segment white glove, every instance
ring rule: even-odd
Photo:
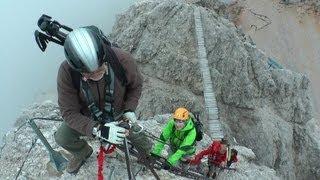
[[[136,114],[134,112],[128,111],[129,112],[125,112],[123,115],[123,117],[129,120],[131,124],[136,122],[137,120]]]
[[[93,135],[94,135],[100,139],[101,139],[110,143],[115,144],[122,144],[125,137],[125,133],[126,129],[118,126],[118,122],[109,122],[111,123],[107,123],[102,126],[98,127],[98,129],[97,130],[93,129]]]

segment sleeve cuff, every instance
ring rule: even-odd
[[[93,133],[93,129],[97,124],[98,126],[98,122],[92,121],[93,122],[89,123],[86,133],[87,136],[91,138],[94,138],[94,135],[91,133]]]

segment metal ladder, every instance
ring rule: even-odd
[[[194,14],[195,23],[195,27],[198,50],[198,57],[200,68],[202,74],[203,82],[204,95],[205,105],[207,111],[208,119],[209,131],[209,135],[214,139],[221,139],[225,136],[222,130],[221,124],[219,120],[218,109],[216,101],[215,94],[213,88],[213,81],[212,83],[209,67],[206,50],[205,45],[202,25],[201,16],[199,8],[195,7]]]

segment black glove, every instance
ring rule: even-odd
[[[124,128],[128,130],[130,129],[130,126],[128,122],[121,122],[120,121],[119,126]]]
[[[172,168],[172,166],[168,161],[164,161],[166,162],[164,163],[162,168],[165,170],[168,170]]]

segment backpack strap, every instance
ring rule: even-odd
[[[107,84],[109,85],[105,87],[105,101],[104,110],[105,116],[107,121],[110,122],[114,121],[114,113],[113,115],[114,109],[113,105],[114,99],[114,72],[110,66],[108,66],[108,75],[105,77],[106,83]]]
[[[87,101],[88,107],[90,111],[93,118],[97,121],[104,124],[105,123],[114,121],[113,111],[114,111],[113,103],[114,101],[114,73],[111,67],[108,64],[108,74],[104,74],[105,86],[105,102],[104,109],[101,111],[96,104],[92,93],[89,87],[88,82],[85,81],[80,78],[80,88],[83,94],[84,94]]]
[[[183,132],[185,133],[183,134],[185,137],[188,136],[189,133],[194,129],[195,129],[195,126],[194,121],[193,124],[193,128],[192,128]],[[181,141],[184,141],[182,140],[176,136],[175,135],[174,133],[176,129],[175,130],[175,126],[174,124],[172,128],[173,138],[177,138]],[[196,138],[195,140],[192,145],[194,145],[196,142]],[[193,121],[193,120],[191,118],[191,121]]]
[[[70,69],[70,73],[72,80],[72,81],[74,88],[78,90],[78,94],[80,90],[80,84],[81,74],[77,71],[76,71],[71,68]]]
[[[81,90],[83,93],[87,101],[88,107],[91,113],[91,114],[95,121],[97,121],[101,123],[104,121],[102,116],[103,114],[99,109],[95,102],[93,95],[89,87],[88,82],[85,81],[81,79],[80,82]]]
[[[231,149],[228,145],[227,148],[227,154],[226,152],[227,158],[226,157],[227,161],[230,161],[231,159]]]
[[[126,86],[128,81],[126,75],[125,70],[122,65],[121,65],[117,56],[113,50],[112,50],[111,46],[106,46],[106,63],[107,61],[109,65],[110,64],[113,70],[115,75],[120,81],[123,86]]]
[[[114,98],[114,93],[115,75],[116,75],[111,64],[107,63],[108,70],[108,74],[105,74],[104,78],[106,83],[105,84],[105,102],[104,111],[99,110],[99,109],[94,100],[93,94],[92,93],[87,82],[83,81],[79,72],[74,70],[70,67],[70,74],[72,79],[72,83],[75,89],[77,89],[78,93],[81,91],[84,94],[87,101],[88,107],[94,119],[97,121],[105,123],[106,122],[110,122],[114,121],[114,116],[113,112],[114,110],[113,106]],[[118,64],[123,68],[120,63]]]

